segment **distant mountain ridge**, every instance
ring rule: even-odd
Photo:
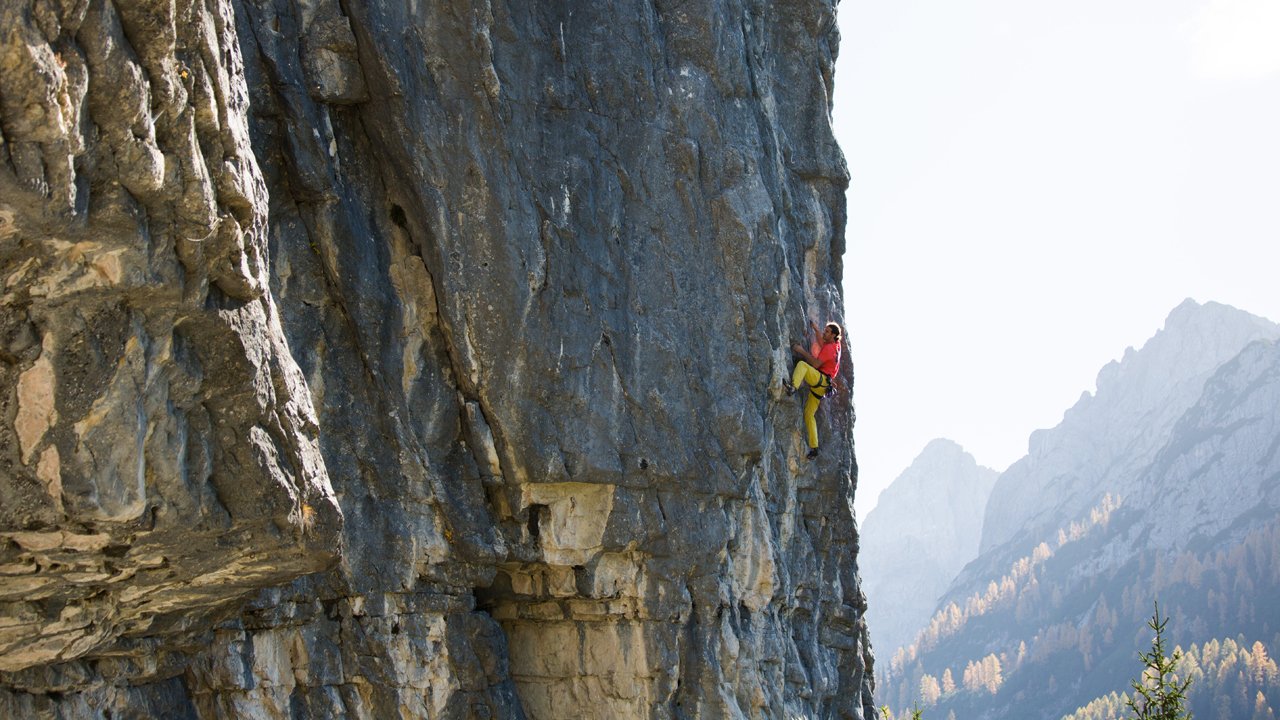
[[[1201,398],[1177,423],[1168,442],[1140,480],[1133,499],[1154,514],[1171,521],[1151,527],[1150,543],[1157,547],[1181,549],[1198,542],[1223,540],[1223,534],[1240,533],[1242,517],[1280,513],[1280,392],[1280,341],[1255,341],[1225,365],[1207,382]],[[1168,492],[1171,483],[1177,491]]]
[[[1184,647],[1227,639],[1248,650],[1249,664],[1271,667],[1259,659],[1280,646],[1280,532],[1280,326],[1223,304],[1186,302],[1175,309],[1164,328],[1143,347],[1101,371],[1096,395],[1085,395],[1056,428],[1035,433],[1030,453],[997,480],[985,515],[983,550],[950,587],[915,643],[878,668],[882,700],[898,711],[918,700],[931,716],[992,720],[1056,720],[1083,707],[1111,707],[1137,671],[1136,650],[1151,641],[1143,624],[1156,598],[1173,619],[1171,641]],[[1251,683],[1226,670],[1204,677],[1192,698],[1195,717],[1265,717],[1280,706],[1280,684],[1266,678]]]
[[[1154,458],[1174,424],[1198,399],[1209,376],[1253,341],[1280,338],[1280,325],[1220,303],[1199,304],[1188,298],[1170,313],[1163,328],[1138,350],[1128,349],[1122,360],[1109,363],[1098,373],[1096,394],[1085,393],[1054,429],[1036,431],[1031,435],[1028,455],[1012,465],[998,480],[986,510],[981,552],[985,553],[1023,534],[1023,545],[1053,530],[1061,518],[1078,516],[1108,492],[1122,492]]]
[[[936,439],[930,442],[910,465],[882,494],[861,528],[863,589],[871,600],[868,612],[875,646],[890,652],[911,641],[916,630],[928,620],[939,598],[963,566],[976,557],[982,530],[983,510],[998,475],[994,470],[978,465],[973,456],[952,440]]]

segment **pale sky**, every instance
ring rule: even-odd
[[[951,438],[972,453],[979,463],[1001,471],[1024,454],[1031,431],[1056,426],[1105,364],[1149,339],[1181,300],[1218,301],[1280,321],[1280,0],[841,0],[841,50],[836,72],[834,123],[851,171],[845,283],[850,350],[856,373],[856,448],[861,470],[856,508],[863,519],[881,492],[934,437]]]

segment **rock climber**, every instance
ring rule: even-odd
[[[832,380],[840,368],[842,331],[840,325],[829,321],[824,327],[818,340],[807,350],[799,344],[792,344],[792,354],[798,358],[790,382],[784,380],[783,385],[789,395],[794,394],[803,382],[808,386],[809,393],[805,400],[804,419],[810,449],[806,457],[812,459],[817,457],[819,446],[816,419],[816,412],[822,399],[830,391]],[[818,326],[810,320],[809,326],[815,336],[819,336]]]

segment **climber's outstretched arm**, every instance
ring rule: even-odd
[[[791,347],[793,353],[797,356],[801,358],[811,366],[816,368],[819,365],[817,359],[805,348],[799,344],[793,344]]]

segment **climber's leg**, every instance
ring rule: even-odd
[[[798,361],[792,375],[791,385],[798,390],[801,386],[801,382],[805,382],[811,387],[816,387],[820,384],[822,377],[820,372],[804,361]]]
[[[804,411],[804,420],[808,437],[808,444],[811,449],[816,449],[819,443],[818,438],[816,418],[816,412],[820,404],[820,398],[815,396],[812,389],[807,396]],[[825,394],[825,389],[822,389],[817,391]]]

